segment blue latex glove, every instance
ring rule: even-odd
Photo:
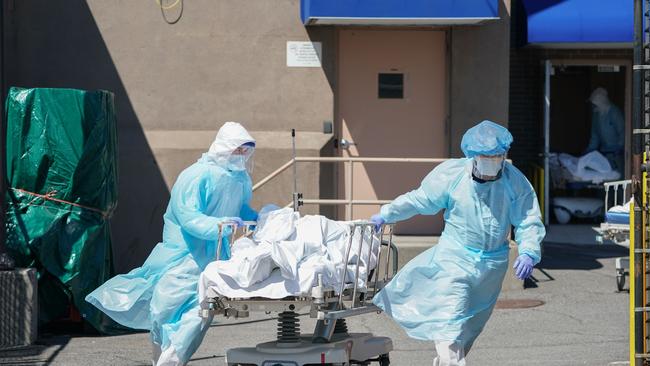
[[[520,280],[524,280],[529,277],[532,273],[534,265],[533,260],[529,255],[523,254],[517,257],[514,263],[513,268],[515,272],[515,276]]]
[[[227,223],[234,224],[235,226],[235,228],[240,227],[244,225],[244,221],[239,217],[225,217],[222,219],[222,223]]]
[[[370,219],[370,220],[375,226],[375,231],[379,231],[382,225],[386,222],[385,219],[382,218],[380,214],[374,214]]]

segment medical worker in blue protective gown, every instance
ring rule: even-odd
[[[156,246],[143,265],[124,275],[119,275],[111,279],[87,296],[87,300],[119,323],[132,328],[149,330],[153,347],[153,365],[184,365],[200,344],[212,319],[202,319],[199,315],[199,303],[197,290],[199,276],[208,263],[216,259],[219,224],[225,222],[236,222],[241,224],[243,220],[256,220],[257,214],[249,205],[252,194],[251,179],[247,170],[250,165],[255,141],[239,123],[227,122],[222,126],[210,148],[198,161],[183,171],[172,188],[170,201],[164,217],[163,241]],[[222,245],[221,258],[228,259],[230,255],[228,245]]]
[[[507,129],[489,121],[484,121],[465,132],[460,146],[467,158],[449,160],[439,165],[425,177],[419,188],[400,196],[389,204],[382,206],[380,213],[370,219],[377,225],[405,220],[415,215],[433,215],[444,209],[445,227],[438,244],[414,258],[378,293],[373,302],[401,325],[412,338],[435,341],[437,356],[434,360],[434,366],[465,365],[465,357],[490,316],[498,296],[508,266],[509,236],[512,225],[518,247],[518,257],[514,264],[516,277],[523,280],[531,275],[534,265],[540,261],[540,244],[545,235],[545,229],[541,219],[536,195],[530,184],[521,172],[504,159],[513,139]]]
[[[588,146],[585,151],[586,153],[597,150],[603,154],[608,160],[613,170],[623,173],[624,164],[625,125],[623,115],[620,109],[610,102],[607,91],[604,88],[600,87],[594,90],[589,99],[592,105],[592,119],[590,140]]]

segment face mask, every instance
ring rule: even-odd
[[[475,157],[475,167],[476,177],[487,180],[493,180],[497,178],[503,166],[503,158],[489,158]]]
[[[236,171],[241,171],[246,170],[246,162],[247,160],[245,155],[232,155],[228,158],[228,162],[227,166],[229,170]]]

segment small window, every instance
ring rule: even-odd
[[[381,99],[403,99],[404,81],[404,74],[400,73],[379,73],[378,76],[378,97]]]

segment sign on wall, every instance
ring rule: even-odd
[[[321,67],[322,47],[322,42],[310,42],[288,41],[287,44],[287,67]]]

